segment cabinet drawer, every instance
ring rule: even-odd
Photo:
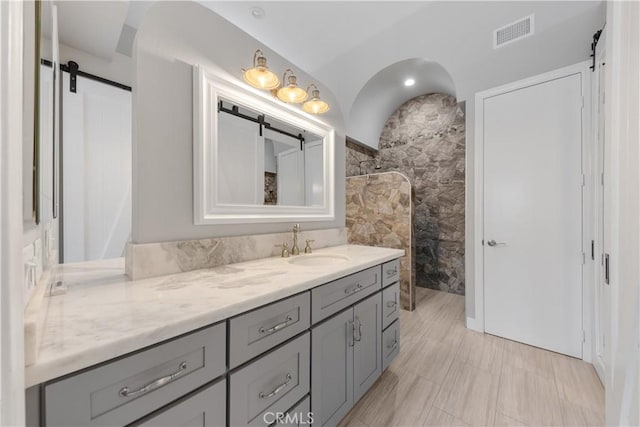
[[[310,335],[308,331],[307,333],[260,358],[230,375],[229,414],[230,426],[241,426],[250,425],[254,426],[265,425],[270,421],[264,417],[267,412],[285,412],[309,392],[310,384]]]
[[[353,304],[363,298],[375,292],[381,288],[381,266],[376,266],[312,289],[311,301],[312,307],[312,325],[343,309]]]
[[[383,332],[382,347],[383,370],[386,369],[399,353],[400,345],[399,322],[400,321],[396,320]]]
[[[382,279],[383,283],[382,286],[385,287],[400,280],[400,261],[401,260],[397,259],[386,263],[382,264]]]
[[[190,426],[197,427],[213,427],[224,426],[226,423],[226,380],[223,379],[199,392],[188,396],[156,415],[146,418],[140,422],[136,422],[131,426],[158,427],[173,427],[180,426],[185,427]]]
[[[387,328],[392,322],[398,319],[399,313],[399,284],[398,282],[386,288],[382,292],[382,309],[383,329]]]
[[[45,417],[47,426],[81,426],[122,425],[130,423],[154,411],[222,375],[226,369],[226,330],[224,322],[210,327],[64,379],[50,383],[45,385]]]
[[[310,399],[308,395],[307,397],[285,413],[283,414],[276,414],[266,417],[266,421],[269,422],[268,426],[289,427],[298,427],[312,425],[313,415],[310,410]]]
[[[239,316],[230,320],[230,368],[234,368],[256,356],[270,349],[309,328],[310,322],[310,292],[301,294]]]

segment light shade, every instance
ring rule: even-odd
[[[304,103],[302,107],[304,111],[313,114],[321,114],[327,112],[329,109],[329,104],[319,98],[319,91],[316,86],[312,84],[309,88],[313,87],[314,88],[312,92],[312,98]]]
[[[284,102],[289,103],[293,103],[297,104],[305,101],[308,95],[306,91],[298,86],[296,77],[293,73],[291,69],[287,69],[283,76],[283,81],[287,79],[288,85],[284,86],[277,90],[276,94],[277,98]],[[288,79],[287,78],[287,73],[290,73]]]
[[[254,67],[248,70],[243,70],[243,76],[246,82],[252,86],[259,89],[269,90],[277,88],[280,83],[278,77],[267,68],[266,59],[263,55],[262,51],[258,50],[254,54],[254,59],[253,63]]]

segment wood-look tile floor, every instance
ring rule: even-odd
[[[478,333],[465,328],[464,297],[417,287],[416,311],[412,312],[401,312],[401,350],[398,357],[344,419],[340,427],[414,426],[602,426],[604,422],[604,390],[592,366],[580,360],[490,335]]]

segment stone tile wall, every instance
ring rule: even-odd
[[[464,251],[465,187],[465,122],[463,110],[454,97],[442,94],[430,94],[417,97],[404,104],[390,116],[380,137],[380,159],[383,170],[397,170],[406,174],[414,186],[415,198],[415,209],[414,228],[416,244],[415,260],[417,285],[464,295]]]
[[[429,94],[417,97],[405,103],[389,117],[381,135],[378,153],[370,153],[371,158],[378,155],[383,171],[400,171],[409,178],[415,195],[414,222],[416,285],[464,295],[464,285],[465,153],[465,129],[464,104],[458,104],[455,98],[444,94]],[[355,162],[362,157],[362,153],[352,153],[353,149],[347,145],[347,175],[360,173]],[[362,170],[366,173],[372,170]]]
[[[412,243],[412,210],[413,206],[410,181],[399,172],[388,172],[368,175],[347,177],[346,182],[346,223],[348,230],[348,243],[391,248],[405,249],[405,256],[401,258],[400,275],[400,297],[401,307],[406,310],[413,310],[415,306],[414,289],[414,277],[412,257],[413,252]]]
[[[376,151],[358,144],[348,139],[346,141],[346,177],[353,176],[369,173],[380,172],[374,170],[375,163],[373,161],[376,155]],[[360,161],[365,161],[367,162],[360,165]]]

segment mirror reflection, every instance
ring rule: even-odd
[[[220,98],[218,102],[217,128],[218,148],[217,156],[219,160],[217,173],[218,191],[218,204],[247,205],[316,206],[322,206],[324,202],[324,178],[323,137],[301,128],[296,127],[227,98]]]

